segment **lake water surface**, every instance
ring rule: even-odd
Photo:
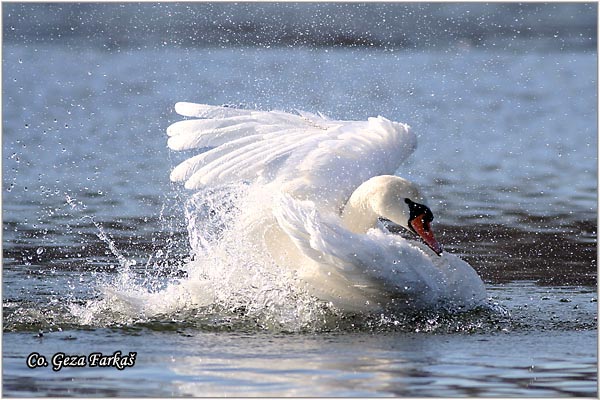
[[[5,396],[482,396],[522,397],[597,396],[597,80],[596,49],[529,39],[504,48],[474,47],[465,42],[432,50],[330,47],[125,47],[117,49],[36,42],[5,42],[3,49],[3,390]],[[397,173],[420,184],[436,216],[435,229],[446,250],[464,257],[486,281],[490,308],[465,314],[342,316],[331,314],[290,315],[265,309],[251,314],[212,306],[204,310],[173,306],[158,313],[147,313],[136,303],[114,305],[111,293],[143,287],[165,299],[173,294],[162,289],[190,279],[185,272],[189,248],[184,207],[191,194],[168,181],[169,172],[183,156],[167,151],[165,128],[179,118],[172,109],[177,100],[273,109],[319,111],[340,119],[364,119],[375,114],[410,124],[419,137],[419,149]],[[75,355],[137,352],[135,365],[127,368],[27,368],[26,358],[33,351],[50,358],[58,352]]]

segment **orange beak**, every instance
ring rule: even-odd
[[[434,236],[430,226],[430,222],[425,222],[425,214],[420,214],[409,223],[417,235],[439,256],[440,256],[443,251],[442,247],[437,241]]]

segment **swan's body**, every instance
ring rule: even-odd
[[[206,148],[210,149],[181,163],[171,173],[172,181],[185,181],[186,188],[194,189],[244,180],[265,188],[259,212],[246,217],[249,235],[262,243],[272,259],[279,267],[294,271],[310,293],[346,311],[377,310],[388,307],[411,309],[442,307],[468,309],[482,303],[486,297],[484,285],[474,270],[458,257],[443,252],[429,227],[433,216],[414,184],[392,174],[416,147],[416,139],[408,126],[379,117],[363,121],[337,121],[306,113],[264,112],[178,102],[175,110],[183,116],[201,118],[177,122],[168,128],[169,147],[175,150]],[[381,225],[382,218],[417,233],[427,245],[390,234]]]

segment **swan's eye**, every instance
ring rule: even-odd
[[[418,217],[422,216],[423,225],[429,230],[429,224],[434,218],[433,214],[429,208],[425,205],[414,202],[408,198],[406,198],[404,203],[408,204],[410,213],[409,218],[409,222],[413,220]]]
[[[423,214],[423,219],[424,223],[429,224],[434,218],[432,212],[428,209],[426,210],[429,212],[425,212],[424,216]]]
[[[423,226],[424,230],[428,232],[430,229],[430,223],[431,221],[427,219],[428,218],[424,215],[422,219],[423,219]]]

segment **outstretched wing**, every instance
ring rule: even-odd
[[[416,138],[407,125],[391,121],[382,117],[370,118],[366,121],[337,121],[318,115],[302,112],[295,114],[278,111],[259,111],[186,103],[177,103],[174,108],[179,115],[195,118],[177,122],[168,127],[168,146],[174,150],[209,149],[186,160],[173,169],[170,180],[185,182],[185,188],[194,189],[207,185],[228,183],[233,181],[262,179],[266,182],[277,182],[283,190],[299,198],[317,197],[337,205],[350,195],[355,188],[372,176],[394,173],[407,156],[411,154],[416,145]]]

